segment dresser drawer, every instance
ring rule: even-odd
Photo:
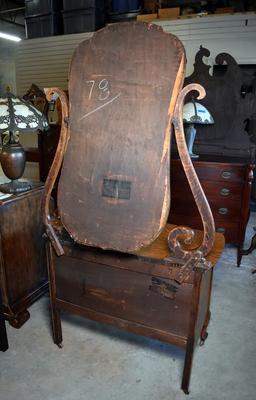
[[[227,243],[231,243],[236,244],[239,242],[239,222],[233,222],[216,219],[215,222],[216,233],[217,232],[219,232],[223,234]]]
[[[232,201],[227,198],[222,198],[212,199],[208,198],[208,200],[214,219],[221,218],[228,221],[231,217],[233,221],[238,221],[240,217],[241,206],[241,202]],[[172,220],[172,215],[177,214],[181,215],[190,216],[196,215],[199,216],[199,213],[194,199],[190,199],[188,196],[182,199],[173,195],[171,201],[170,213],[169,215],[170,217],[169,222],[174,223]]]
[[[154,326],[158,329],[166,331],[170,331],[179,336],[184,336],[188,330],[189,324],[189,307],[192,297],[193,285],[189,283],[178,285],[173,281],[156,277],[151,275],[112,267],[102,264],[82,261],[78,259],[63,256],[61,257],[55,257],[56,269],[56,275],[57,297],[58,299],[116,317],[150,326],[154,323]],[[163,293],[159,293],[157,287],[163,283],[164,287]]]
[[[201,185],[204,191],[208,201],[221,199],[225,201],[229,200],[239,202],[241,202],[242,198],[242,193],[243,185],[238,183],[230,182],[219,182],[217,181],[213,182],[201,180]],[[171,194],[172,198],[178,199],[183,202],[184,198],[190,197],[189,198],[192,203],[195,201],[188,183],[184,182],[183,184],[179,184],[174,180],[171,184]]]
[[[251,182],[253,174],[253,166],[244,161],[236,162],[222,158],[219,162],[210,157],[205,157],[204,161],[201,159],[193,161],[194,167],[212,211],[215,223],[216,229],[223,233],[225,237],[226,243],[232,243],[242,247],[249,213],[250,201]],[[202,229],[202,222],[184,171],[180,160],[171,159],[171,205],[168,220],[169,223],[180,225],[188,225],[193,228]]]
[[[244,182],[245,176],[245,170],[244,166],[238,164],[234,165],[221,163],[207,163],[198,161],[193,163],[195,169],[198,177],[200,181],[206,180],[207,181],[235,182]],[[179,160],[173,160],[171,163],[171,180],[180,181],[180,180],[184,181],[185,177],[185,173],[183,169]]]
[[[230,243],[237,244],[239,243],[239,222],[233,222],[235,221],[230,222],[230,220],[226,219],[215,218],[215,224],[216,232],[220,232],[224,235],[226,243]],[[198,213],[196,216],[195,214],[189,218],[183,214],[176,214],[172,216],[170,214],[169,222],[173,224],[182,225],[188,226],[195,229],[203,229],[202,222]]]

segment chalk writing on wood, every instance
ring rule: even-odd
[[[85,84],[89,85],[89,89],[88,100],[90,101],[93,97],[96,92],[97,100],[101,101],[105,101],[108,100],[108,101],[83,115],[79,120],[81,121],[82,120],[88,116],[101,109],[114,101],[118,98],[120,97],[121,93],[118,94],[110,99],[109,98],[111,94],[109,85],[109,81],[105,78],[96,83],[96,80],[87,80]]]

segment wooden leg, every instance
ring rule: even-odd
[[[0,322],[0,351],[4,351],[3,352],[7,350],[9,346],[8,345],[7,333],[6,330],[5,322],[4,320]]]
[[[248,255],[253,252],[256,248],[256,234],[254,234],[253,238],[252,236],[250,247],[247,249],[242,250],[242,255]]]
[[[201,272],[194,272],[193,292],[191,305],[190,320],[189,330],[188,334],[186,350],[184,366],[182,379],[182,383],[181,388],[185,394],[189,394],[189,388],[192,366],[194,350],[196,346],[196,338],[195,333],[198,314],[200,294],[200,288],[202,277]]]
[[[30,318],[30,312],[29,314],[28,310],[25,310],[16,315],[12,318],[8,319],[10,325],[15,328],[17,329],[21,328],[26,321]]]
[[[243,254],[244,254],[241,246],[238,246],[237,253],[237,266],[239,269],[241,262],[241,261]]]
[[[189,339],[187,344],[186,349],[185,359],[183,372],[181,389],[182,389],[185,394],[189,394],[189,386],[191,374],[193,358],[194,350],[194,337],[190,338],[192,339]]]
[[[47,261],[49,281],[49,288],[51,304],[51,314],[52,320],[53,338],[54,342],[58,347],[62,348],[62,331],[60,315],[60,310],[57,308],[56,303],[56,290],[55,269],[53,257],[53,250],[51,245],[49,241],[48,240],[46,244],[47,248]]]
[[[211,270],[206,273],[209,274],[210,274],[210,282],[208,292],[207,307],[207,311],[205,320],[200,334],[200,346],[204,345],[206,338],[207,340],[208,334],[207,330],[211,315],[210,309],[211,297],[212,288],[213,278],[213,267]]]
[[[1,293],[0,294],[0,351],[5,351],[7,350],[9,346],[8,347],[8,342],[6,329],[2,306]]]
[[[204,323],[203,327],[201,331],[200,338],[200,346],[203,346],[208,336],[207,328],[210,320],[210,316],[211,316],[210,310],[208,310],[205,322]]]

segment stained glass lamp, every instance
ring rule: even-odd
[[[186,126],[185,131],[186,140],[189,153],[190,157],[193,159],[199,158],[199,156],[193,153],[193,147],[196,135],[196,130],[195,125],[198,124],[206,125],[209,124],[213,124],[214,122],[213,118],[208,110],[201,104],[192,99],[192,100],[184,105],[183,110],[183,122]]]
[[[47,120],[43,114],[29,103],[7,91],[3,96],[0,96],[0,132],[2,139],[2,149],[0,155],[0,161],[4,174],[12,181],[0,185],[0,192],[9,193],[20,193],[31,189],[31,183],[27,181],[19,181],[23,174],[25,168],[26,158],[25,152],[19,141],[19,133],[41,131],[48,129],[48,124]]]

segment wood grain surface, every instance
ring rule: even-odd
[[[74,240],[82,244],[123,251],[133,251],[151,243],[158,235],[167,221],[170,200],[169,177],[170,126],[177,95],[183,83],[185,58],[183,46],[175,36],[163,32],[161,27],[150,24],[133,22],[112,25],[96,33],[91,39],[80,44],[73,57],[69,83],[70,105],[69,130],[70,135],[59,184],[58,205],[60,216],[63,224]]]

